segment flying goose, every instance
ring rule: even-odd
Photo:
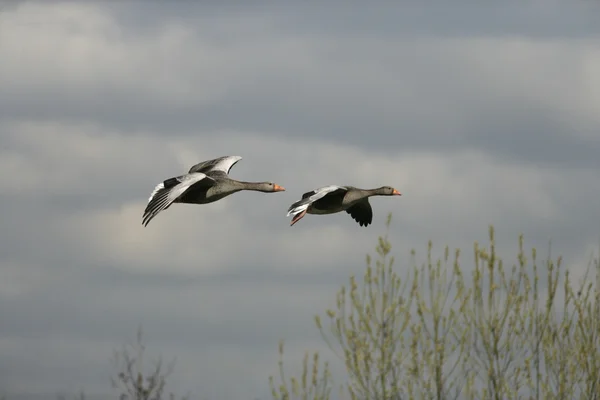
[[[362,189],[350,186],[342,186],[330,185],[313,190],[302,195],[302,199],[292,204],[288,210],[287,216],[294,216],[291,222],[290,226],[292,226],[307,214],[313,214],[317,215],[330,214],[346,211],[360,226],[367,226],[372,223],[373,212],[370,204],[367,198],[378,195],[381,196],[401,195],[396,189],[386,186],[374,189]]]
[[[150,196],[142,218],[142,223],[145,227],[158,213],[169,208],[172,203],[203,204],[214,202],[241,190],[249,190],[269,193],[274,192],[284,191],[284,188],[271,182],[244,182],[229,178],[229,170],[243,158],[239,156],[224,156],[201,162],[192,166],[187,174],[170,178],[156,185]]]

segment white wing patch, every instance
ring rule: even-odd
[[[158,184],[153,191],[143,215],[143,219],[142,224],[146,226],[156,215],[168,207],[192,185],[204,179],[214,180],[203,173],[191,173],[193,174],[184,175],[176,178],[180,183],[166,190],[163,183]]]
[[[340,189],[346,190],[346,188],[339,186],[333,185],[329,185],[314,190],[316,193],[304,199],[299,200],[291,205],[286,216],[290,216],[298,214],[304,211],[314,202],[322,198],[327,194]]]
[[[150,202],[155,195],[156,195],[159,190],[164,189],[164,183],[162,182],[155,186],[155,187],[151,193],[150,198],[149,196],[148,202]]]
[[[212,171],[216,170],[228,173],[232,166],[236,163],[242,159],[242,157],[240,156],[227,156],[216,163],[211,169]]]
[[[311,196],[307,198],[311,200],[311,203],[323,197],[329,193],[330,193],[339,189],[346,189],[343,187],[334,185],[330,185],[328,186],[322,187],[314,190],[316,193]]]
[[[240,156],[225,156],[214,159],[201,162],[195,165],[190,168],[189,173],[199,172],[208,173],[214,171],[219,171],[228,174],[232,166],[243,158]]]

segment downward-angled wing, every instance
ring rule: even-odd
[[[367,198],[359,202],[358,202],[351,207],[345,211],[361,226],[367,226],[372,223],[373,213],[372,208]]]
[[[142,218],[142,224],[145,226],[160,212],[166,209],[178,198],[184,193],[193,185],[201,181],[206,180],[215,181],[203,173],[193,173],[168,179],[158,184],[152,192]]]
[[[329,194],[333,193],[337,191],[347,191],[347,189],[341,186],[331,185],[316,189],[310,192],[303,193],[302,199],[294,203],[289,207],[288,211],[287,216],[298,214],[308,209],[309,205],[318,200]]]
[[[199,172],[206,174],[213,172],[220,172],[228,174],[233,165],[234,165],[243,158],[240,156],[225,156],[201,162],[195,165],[190,168],[189,173]]]

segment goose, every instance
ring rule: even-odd
[[[285,191],[283,187],[271,182],[247,182],[235,180],[229,177],[229,171],[235,164],[241,160],[242,156],[224,156],[194,164],[186,174],[174,177],[165,180],[156,185],[150,196],[142,218],[142,225],[146,226],[158,213],[169,208],[173,203],[202,204],[212,203],[239,191],[245,190],[258,191],[267,193]]]
[[[302,199],[293,203],[288,210],[287,216],[293,216],[290,226],[292,226],[307,214],[323,215],[337,213],[345,210],[360,226],[367,226],[372,223],[373,212],[370,204],[368,198],[372,196],[383,196],[402,195],[397,190],[389,186],[385,186],[373,189],[362,189],[351,186],[341,186],[332,185],[325,186],[303,194]]]

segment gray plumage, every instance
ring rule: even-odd
[[[372,196],[382,196],[401,195],[396,189],[388,186],[372,189],[362,189],[351,186],[343,186],[332,185],[325,186],[303,194],[301,199],[292,204],[288,209],[287,216],[293,216],[290,226],[292,226],[307,214],[321,215],[337,213],[345,210],[360,226],[367,226],[372,223],[373,215],[372,207],[368,199]]]
[[[150,196],[142,217],[142,223],[145,227],[158,213],[169,208],[173,203],[202,204],[212,203],[239,191],[245,190],[258,191],[266,193],[284,191],[284,188],[271,182],[247,182],[235,180],[229,177],[229,170],[243,158],[239,156],[225,156],[201,162],[192,166],[187,174],[167,179],[156,186]]]
[[[190,168],[188,173],[192,173],[196,172],[217,174],[222,173],[226,175],[229,174],[230,169],[238,162],[243,158],[239,156],[223,156],[214,159],[203,161],[199,163],[194,165]]]

